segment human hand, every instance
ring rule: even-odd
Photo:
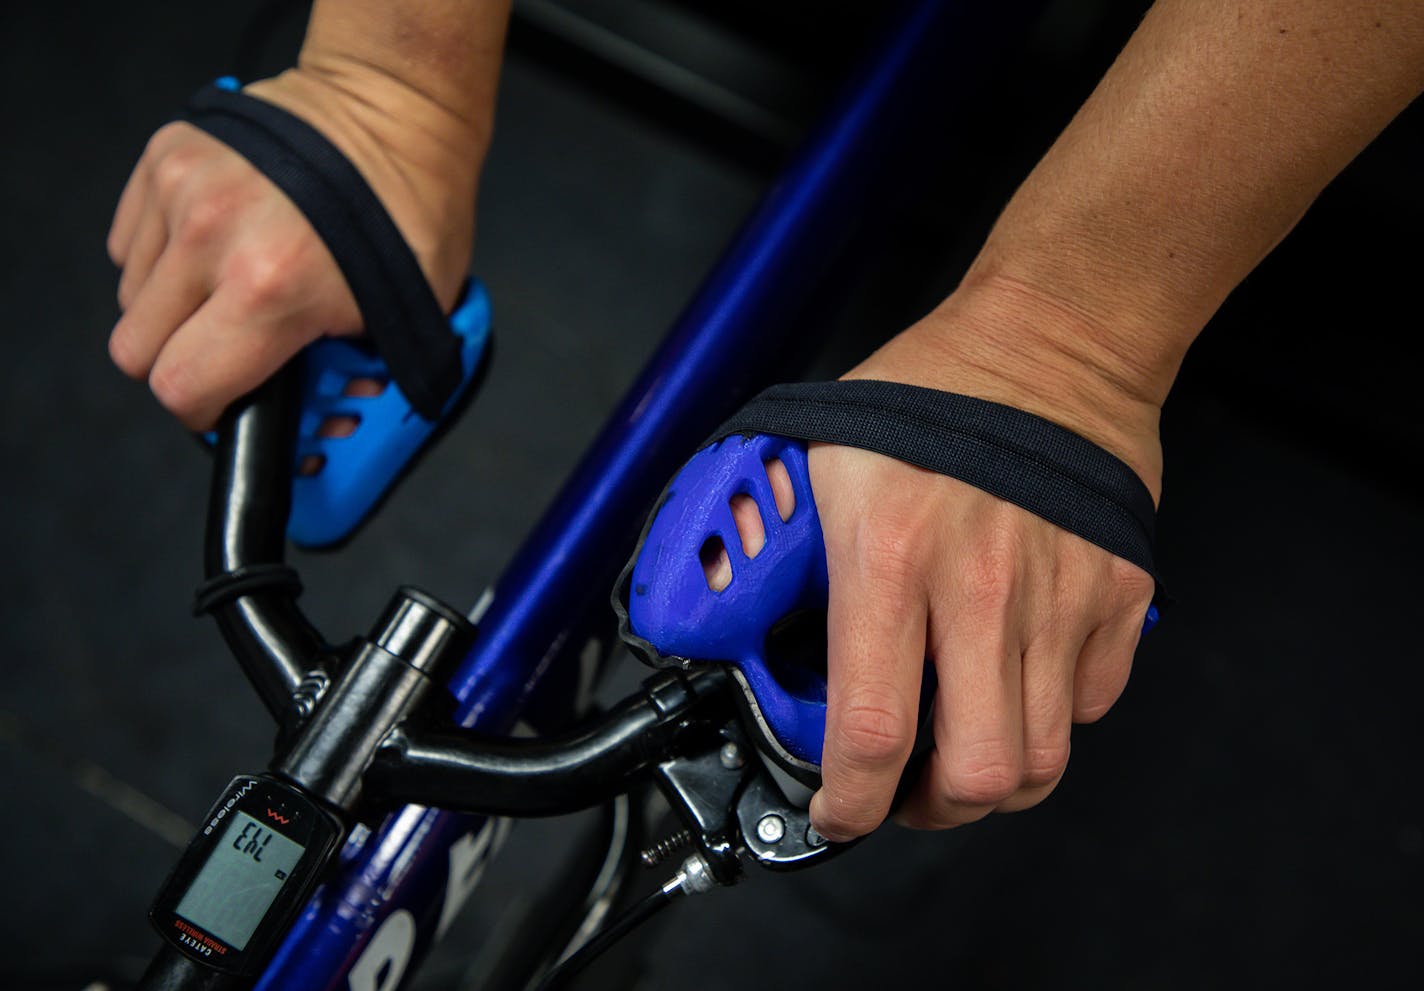
[[[1123,691],[1155,583],[1144,570],[1010,503],[951,478],[868,451],[823,444],[812,446],[809,465],[826,544],[829,579],[829,694],[821,789],[811,803],[816,829],[840,841],[869,832],[885,819],[916,734],[924,658],[935,666],[934,750],[896,818],[916,828],[944,828],[1035,805],[1052,791],[1067,768],[1071,724],[1101,718]],[[1074,430],[1119,455],[1158,496],[1160,467],[1155,408],[1064,359],[1061,351],[1030,346],[1018,328],[1062,322],[1064,313],[1044,311],[1027,320],[1025,309],[1043,309],[1037,300],[962,290],[939,310],[885,346],[846,377],[890,380],[966,393],[1029,410]]]
[[[355,334],[361,331],[361,315],[335,261],[301,213],[276,186],[229,147],[187,123],[174,122],[155,132],[120,197],[108,240],[109,256],[122,270],[117,297],[123,314],[110,334],[111,359],[126,375],[147,380],[156,397],[191,430],[208,429],[232,401],[259,385],[305,345],[323,334]],[[378,73],[300,68],[247,87],[249,93],[289,110],[322,132],[357,166],[410,244],[442,307],[451,309],[467,270],[473,234],[475,185],[484,139],[440,107]]]

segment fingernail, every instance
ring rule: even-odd
[[[811,828],[825,840],[834,843],[845,843],[855,838],[853,835],[841,832],[837,830],[824,828],[812,821]]]
[[[825,840],[832,842],[846,842],[853,837],[832,826],[828,827],[823,821],[818,812],[818,806],[823,804],[825,800],[821,798],[821,792],[817,791],[813,796],[808,808],[811,828],[821,835]]]

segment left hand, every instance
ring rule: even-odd
[[[330,252],[292,201],[237,152],[187,122],[173,122],[160,129],[148,144],[121,196],[108,238],[109,256],[122,271],[117,295],[123,314],[110,335],[110,357],[127,376],[147,381],[158,400],[191,430],[207,430],[233,401],[266,380],[304,346],[324,334],[355,334],[363,328],[356,300]],[[297,115],[343,151],[380,199],[417,258],[441,307],[450,311],[468,270],[473,232],[479,141],[476,131],[386,75],[358,68],[336,73],[301,67],[247,86],[247,92]]]
[[[1021,508],[952,478],[858,449],[821,444],[810,450],[810,472],[825,535],[829,575],[829,692],[822,786],[810,810],[816,829],[835,841],[868,833],[884,820],[914,741],[924,658],[932,660],[938,677],[933,723],[935,750],[896,819],[912,827],[934,829],[968,823],[994,811],[1016,811],[1037,804],[1055,788],[1067,767],[1072,722],[1091,722],[1104,714],[1124,690],[1154,584],[1147,572]],[[1020,355],[989,353],[1008,340],[963,293],[875,354],[846,377],[892,380],[956,391],[1031,410],[1112,449],[1144,478],[1156,499],[1160,472],[1155,413],[1123,400],[1078,401],[1098,387],[1065,366],[1049,367],[1050,352],[1026,347]]]

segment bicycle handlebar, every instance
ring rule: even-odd
[[[291,479],[297,419],[300,411],[300,369],[293,363],[227,410],[218,429],[209,499],[204,552],[206,581],[199,590],[195,611],[212,613],[228,645],[265,705],[281,724],[287,721],[293,695],[304,678],[331,650],[295,602],[301,583],[285,563],[285,532],[291,501]]]
[[[645,683],[641,692],[625,699],[595,722],[556,738],[526,740],[484,737],[467,732],[425,732],[396,729],[376,755],[363,779],[368,792],[386,802],[428,804],[451,810],[520,817],[562,815],[593,807],[629,790],[638,776],[679,753],[683,739],[703,741],[716,734],[713,721],[699,722],[698,716],[730,712],[730,684],[723,670],[709,669],[690,675],[670,671]]]
[[[197,594],[197,609],[213,614],[228,645],[262,700],[288,735],[273,762],[273,770],[349,813],[358,793],[363,804],[389,806],[410,802],[484,814],[553,815],[594,806],[628,790],[635,778],[667,759],[688,737],[702,738],[736,714],[727,672],[713,667],[691,675],[664,671],[595,722],[556,739],[517,740],[480,736],[451,725],[439,730],[407,708],[399,715],[369,709],[374,684],[401,677],[436,675],[435,661],[417,661],[376,633],[352,645],[343,663],[295,602],[301,584],[284,560],[297,420],[300,414],[300,368],[290,365],[228,410],[217,431],[204,546],[206,581]],[[346,787],[328,787],[331,741],[317,740],[352,722],[361,723],[363,746],[344,746]],[[298,702],[304,681],[317,669],[327,676],[315,714]],[[396,598],[420,600],[423,612],[438,607],[452,624],[460,618],[418,592],[403,588]],[[453,649],[467,650],[469,631]]]

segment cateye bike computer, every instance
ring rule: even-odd
[[[151,921],[166,940],[189,958],[218,970],[237,973],[254,972],[264,964],[336,854],[345,829],[339,817],[292,787],[266,775],[246,775],[235,778],[207,815],[201,829],[162,888],[149,912]]]

